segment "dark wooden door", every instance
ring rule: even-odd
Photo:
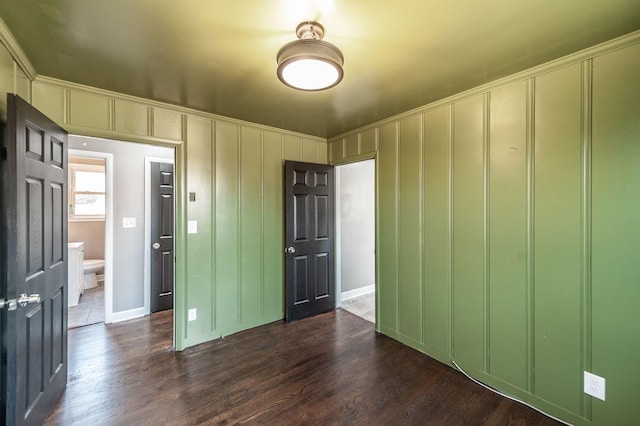
[[[174,252],[173,243],[174,221],[174,178],[173,165],[168,163],[151,162],[150,172],[151,176],[151,201],[150,210],[151,230],[150,234],[152,246],[151,250],[150,265],[151,298],[150,309],[152,313],[173,308],[174,270]]]
[[[333,310],[335,306],[334,262],[334,166],[308,163],[287,161],[285,165],[285,223],[286,233],[285,237],[286,301],[286,317],[287,321],[308,317]]]
[[[3,142],[0,164],[1,193],[0,224],[2,231],[0,240],[2,265],[1,296],[6,300],[19,299],[20,295],[40,295],[31,299],[30,303],[5,306],[2,310],[2,394],[4,423],[10,425],[42,424],[63,392],[67,381],[67,136],[66,132],[19,97],[9,94],[7,129]]]

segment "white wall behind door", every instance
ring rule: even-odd
[[[373,159],[360,162],[338,166],[339,174],[338,188],[339,206],[338,216],[340,233],[340,265],[339,269],[342,298],[347,298],[351,295],[356,295],[372,291],[375,285],[375,163]]]

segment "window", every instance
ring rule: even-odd
[[[83,164],[69,163],[70,177],[69,216],[69,220],[104,220],[105,214],[105,171],[104,166],[89,164]]]

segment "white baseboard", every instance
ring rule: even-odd
[[[375,292],[375,284],[374,284],[367,286],[348,291],[344,292],[341,293],[341,301],[347,300],[353,298],[368,294]]]
[[[112,313],[111,318],[112,323],[138,318],[145,316],[145,307],[140,307],[142,308],[138,308],[125,311],[117,312]]]

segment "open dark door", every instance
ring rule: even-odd
[[[3,423],[9,425],[42,424],[65,389],[67,378],[67,133],[19,97],[7,94],[8,116],[6,133],[2,141],[2,154],[0,158],[1,201],[0,212],[0,247],[1,269],[0,295],[5,303],[2,311],[2,409]]]
[[[173,164],[165,163],[151,162],[150,172],[151,176],[151,201],[150,210],[151,230],[150,235],[152,247],[150,259],[150,274],[151,292],[150,309],[151,313],[173,308],[174,266],[173,234],[174,230],[174,179]]]
[[[334,166],[299,162],[285,161],[285,222],[286,234],[285,238],[286,300],[286,320],[289,321],[312,316],[333,310],[335,306],[334,262]]]

